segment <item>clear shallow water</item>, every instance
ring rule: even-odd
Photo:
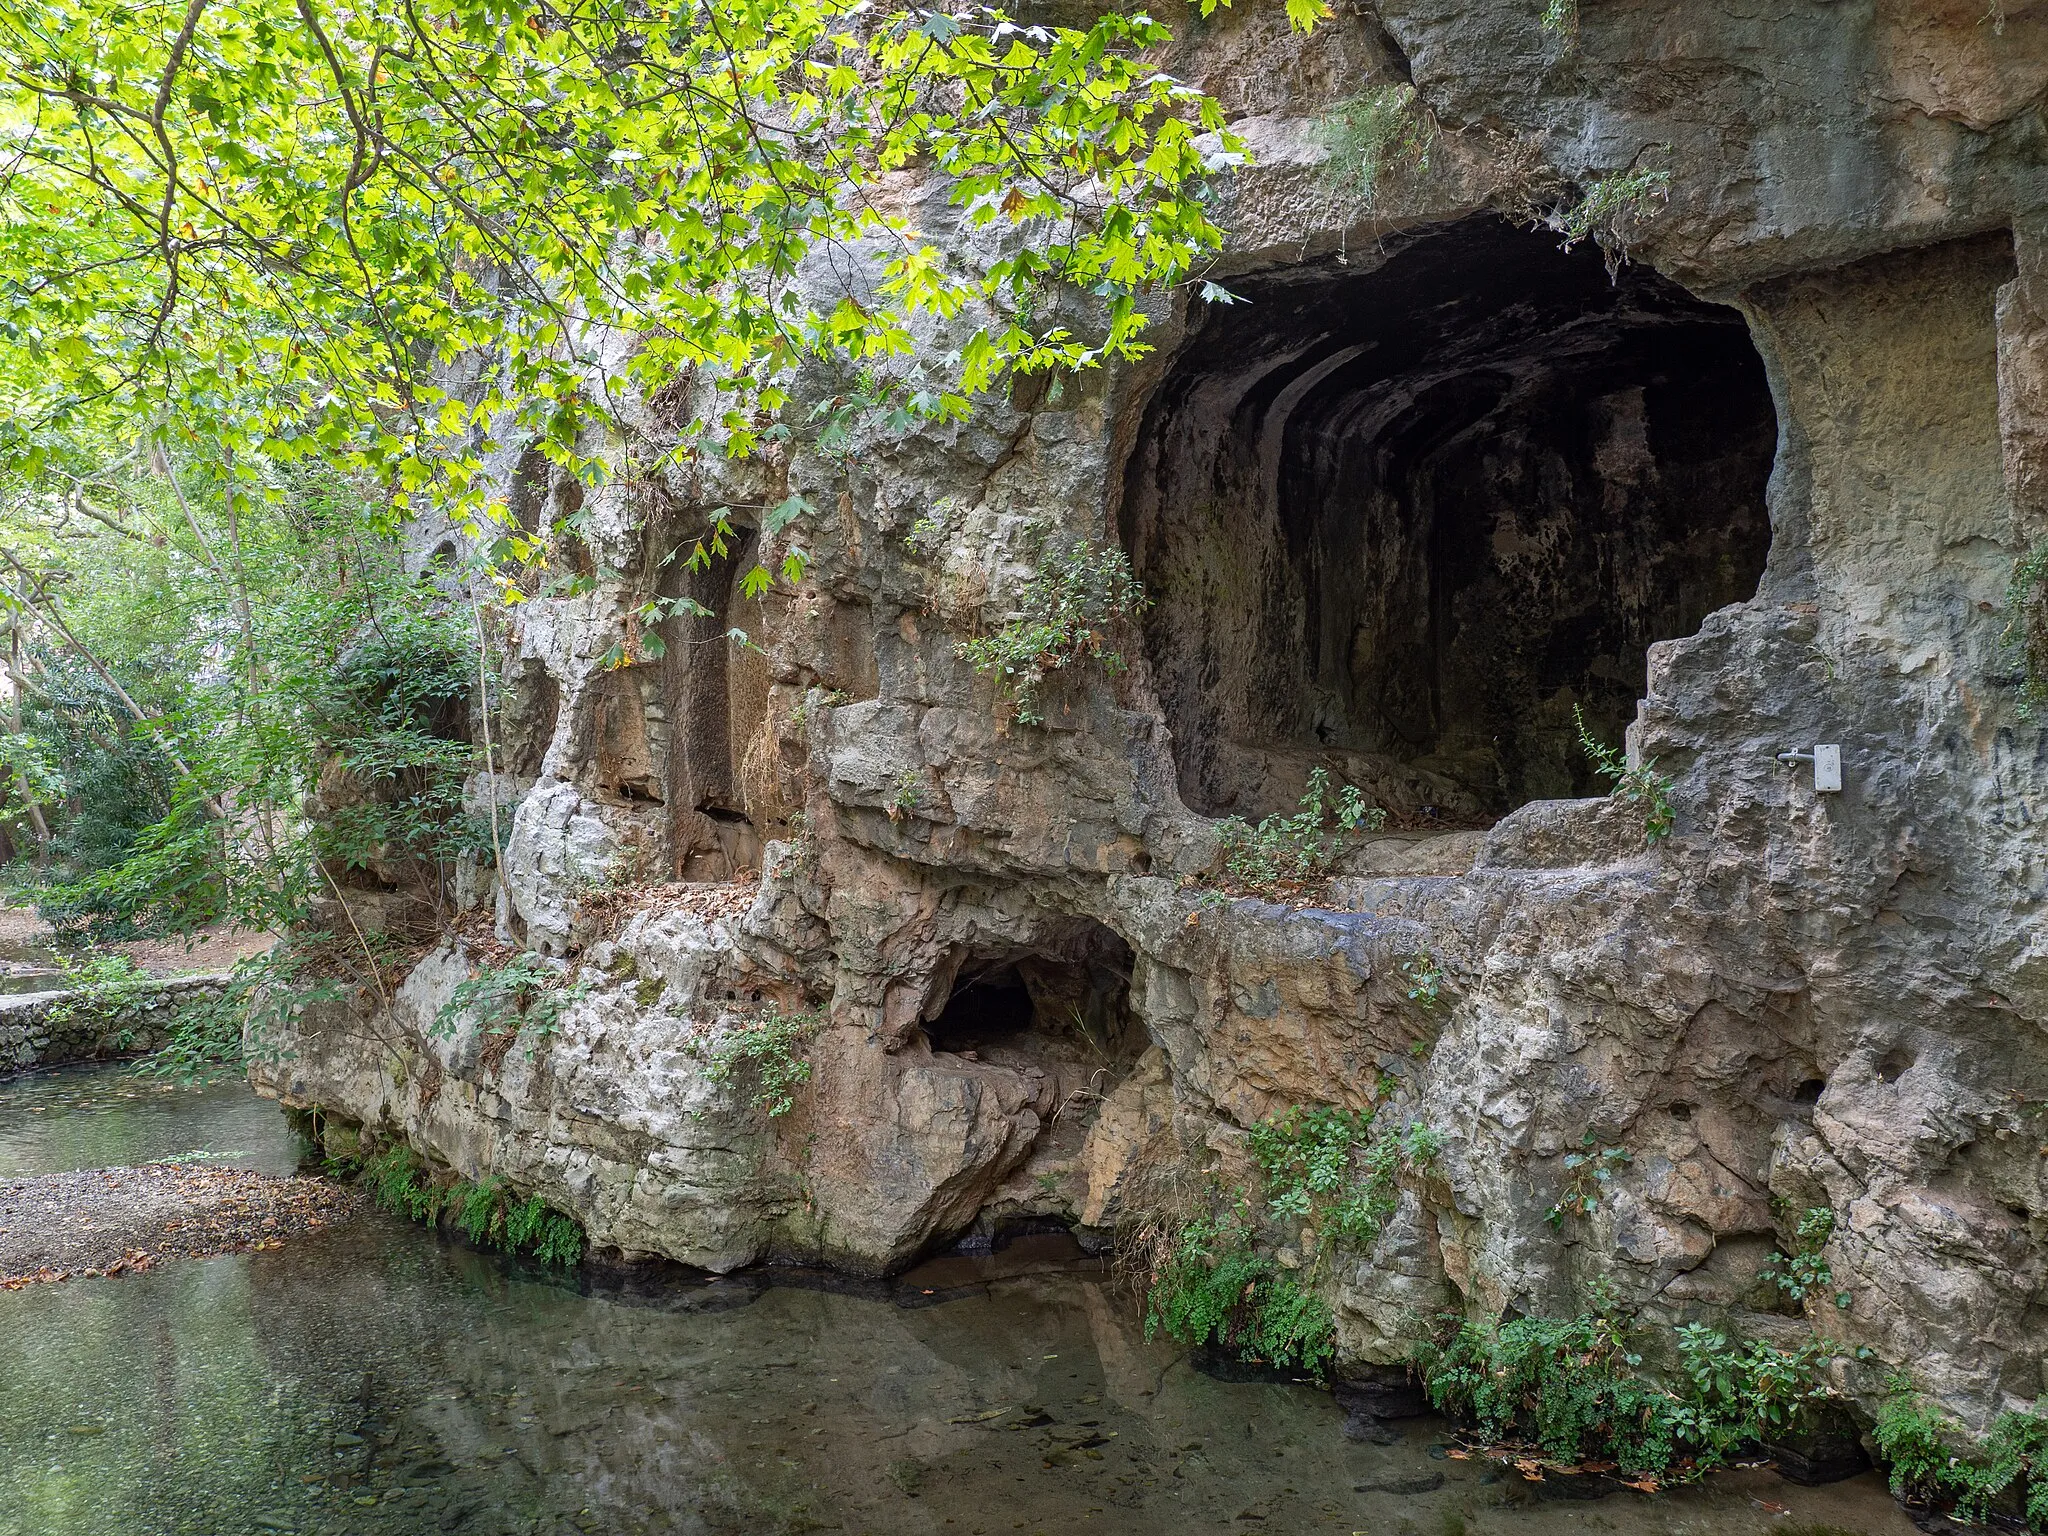
[[[59,1068],[0,1081],[0,1179],[14,1179],[86,1168],[129,1165],[197,1154],[228,1165],[279,1173],[294,1172],[299,1149],[277,1105],[258,1098],[239,1080],[202,1087],[181,1087],[137,1074],[131,1067],[101,1063]]]
[[[883,1296],[734,1280],[583,1293],[377,1215],[276,1251],[173,1264],[143,1274],[0,1294],[0,1536],[272,1532],[391,1533],[865,1533],[869,1536],[1068,1536],[1074,1533],[1371,1532],[1373,1536],[1543,1536],[1574,1531],[1760,1533],[1807,1521],[1883,1536],[1911,1531],[1874,1479],[1802,1491],[1766,1473],[1735,1474],[1678,1495],[1551,1503],[1481,1463],[1444,1459],[1445,1426],[1416,1420],[1391,1447],[1346,1442],[1335,1402],[1311,1387],[1220,1383],[1193,1371],[1176,1350],[1146,1342],[1098,1270],[1061,1261],[1059,1240],[1027,1240],[986,1261],[945,1260]]]

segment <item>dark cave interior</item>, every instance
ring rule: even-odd
[[[1618,745],[1644,688],[1649,645],[1693,633],[1709,611],[1753,596],[1770,546],[1765,491],[1776,447],[1776,417],[1763,366],[1738,311],[1700,301],[1648,268],[1626,265],[1611,279],[1599,250],[1486,217],[1411,236],[1372,258],[1284,269],[1230,284],[1244,302],[1209,307],[1151,399],[1124,487],[1120,531],[1154,602],[1146,622],[1153,677],[1174,735],[1182,798],[1199,813],[1257,816],[1290,810],[1316,765],[1368,792],[1403,825],[1480,825],[1526,801],[1605,792],[1575,737],[1574,705],[1601,740]]]

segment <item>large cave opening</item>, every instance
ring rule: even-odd
[[[1210,307],[1155,391],[1126,477],[1122,535],[1153,600],[1146,633],[1155,682],[1174,737],[1182,798],[1200,813],[1262,815],[1291,808],[1317,765],[1367,791],[1403,825],[1479,825],[1529,800],[1603,792],[1577,741],[1574,707],[1602,740],[1618,744],[1645,685],[1648,646],[1694,632],[1709,611],[1753,596],[1769,549],[1765,489],[1776,447],[1776,417],[1763,366],[1740,315],[1633,265],[1610,277],[1600,252],[1486,216],[1391,242],[1370,261],[1297,267],[1231,284],[1243,302]]]

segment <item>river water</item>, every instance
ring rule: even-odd
[[[1672,1494],[1566,1501],[1478,1461],[1451,1458],[1447,1425],[1410,1420],[1392,1446],[1350,1442],[1333,1399],[1308,1385],[1226,1383],[1197,1372],[1177,1349],[1146,1341],[1106,1278],[1059,1238],[1028,1238],[985,1260],[944,1259],[884,1290],[840,1287],[822,1278],[565,1282],[376,1214],[268,1252],[171,1263],[141,1274],[0,1293],[0,1536],[497,1533],[731,1533],[735,1536],[1076,1536],[1080,1533],[1359,1533],[1381,1536],[1557,1536],[1569,1532],[1907,1536],[1912,1529],[1873,1476],[1810,1491],[1755,1470]],[[121,1068],[90,1068],[0,1083],[0,1179],[116,1161],[205,1154],[258,1167],[288,1168],[297,1152],[278,1112],[235,1085],[194,1091],[141,1085]]]

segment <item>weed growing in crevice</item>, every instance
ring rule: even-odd
[[[922,793],[922,774],[916,770],[906,770],[897,778],[886,812],[890,820],[895,821],[905,819],[916,812]]]
[[[1408,1001],[1415,1003],[1425,1013],[1434,1014],[1443,1002],[1444,974],[1431,952],[1424,946],[1400,962],[1400,969],[1408,984],[1405,994]]]
[[[448,1221],[477,1246],[495,1247],[509,1254],[525,1253],[551,1266],[572,1267],[580,1263],[587,1240],[576,1219],[549,1207],[537,1193],[521,1200],[502,1179],[492,1177],[476,1183],[435,1177],[428,1165],[409,1146],[395,1144],[369,1158],[361,1167],[361,1177],[379,1206],[405,1218],[436,1226]]]
[[[539,956],[526,950],[500,966],[487,964],[454,988],[447,1003],[438,1011],[428,1033],[438,1039],[453,1035],[465,1015],[474,1014],[482,1019],[487,1035],[509,1040],[523,1033],[528,1036],[528,1060],[559,1029],[562,1013],[592,990],[589,981],[569,981],[567,971],[553,966]]]
[[[1439,129],[1412,84],[1396,83],[1364,91],[1336,105],[1321,121],[1321,132],[1328,155],[1325,172],[1341,190],[1357,193],[1368,207],[1373,205],[1389,172],[1411,182],[1427,176]]]
[[[1546,1219],[1553,1227],[1561,1229],[1567,1216],[1590,1217],[1597,1208],[1604,1188],[1633,1160],[1626,1148],[1615,1146],[1599,1147],[1589,1129],[1584,1135],[1581,1148],[1564,1156],[1565,1186],[1558,1200],[1546,1212]]]
[[[707,1080],[723,1086],[744,1077],[751,1080],[747,1101],[749,1107],[765,1111],[769,1119],[778,1118],[793,1109],[795,1092],[810,1079],[812,1068],[801,1052],[823,1024],[822,1014],[813,1010],[789,1015],[772,1008],[764,1014],[733,1027],[708,1048],[693,1041],[690,1053],[708,1058]]]
[[[1330,775],[1319,767],[1310,772],[1296,815],[1266,817],[1255,826],[1240,817],[1227,818],[1219,824],[1219,846],[1225,869],[1225,890],[1275,899],[1298,895],[1330,873],[1357,835],[1382,830],[1387,813],[1370,805],[1353,785],[1332,794]]]
[[[1090,658],[1112,676],[1125,668],[1122,654],[1109,643],[1117,629],[1142,614],[1148,601],[1121,548],[1084,539],[1049,544],[1040,554],[1037,573],[1023,591],[1022,616],[992,634],[959,646],[959,655],[978,672],[992,677],[1012,704],[1016,721],[1028,725],[1043,725],[1042,691],[1051,676]]]
[[[2031,1531],[2048,1532],[2048,1397],[2029,1411],[2003,1412],[1975,1451],[1966,1449],[1967,1437],[1959,1424],[1923,1402],[1905,1373],[1896,1373],[1887,1380],[1888,1394],[1872,1428],[1895,1495],[1915,1505],[1951,1505],[1961,1521],[1984,1522],[1996,1503],[2010,1499],[2018,1504]]]
[[[1675,780],[1655,771],[1654,761],[1630,765],[1622,754],[1600,742],[1589,730],[1577,705],[1573,711],[1580,746],[1601,776],[1613,782],[1610,797],[1624,799],[1641,809],[1645,841],[1653,844],[1672,833],[1676,821],[1669,797]]]
[[[1791,1300],[1804,1305],[1810,1296],[1832,1285],[1835,1277],[1823,1251],[1837,1224],[1836,1214],[1830,1207],[1818,1206],[1805,1210],[1797,1223],[1793,1250],[1790,1254],[1774,1253],[1765,1266],[1763,1278]],[[1850,1293],[1845,1291],[1834,1294],[1835,1305],[1847,1308],[1852,1300]]]
[[[1821,1372],[1837,1351],[1819,1342],[1788,1351],[1760,1342],[1740,1342],[1701,1324],[1682,1325],[1672,1337],[1680,1371],[1669,1385],[1647,1373],[1630,1324],[1605,1311],[1563,1320],[1520,1318],[1489,1327],[1457,1319],[1449,1335],[1418,1350],[1417,1362],[1429,1400],[1438,1410],[1466,1422],[1488,1443],[1529,1446],[1542,1463],[1562,1470],[1603,1461],[1618,1467],[1641,1487],[1695,1478],[1728,1460],[1737,1447],[1792,1430],[1815,1405],[1834,1396]]]
[[[1619,265],[1620,238],[1615,232],[1616,221],[1625,215],[1640,219],[1648,217],[1651,204],[1668,200],[1671,174],[1665,169],[1635,169],[1596,181],[1575,205],[1550,217],[1552,226],[1565,236],[1564,244],[1566,249],[1591,236],[1609,250],[1612,264]]]
[[[1546,0],[1539,18],[1539,25],[1543,32],[1562,38],[1569,44],[1577,38],[1579,22],[1578,0]]]

